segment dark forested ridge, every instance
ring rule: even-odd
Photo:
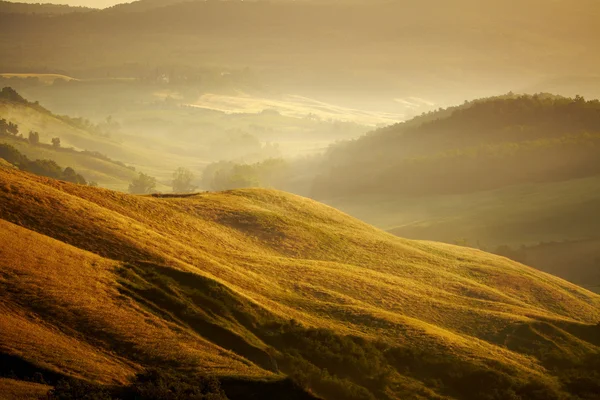
[[[540,94],[531,96],[510,96],[477,101],[449,111],[443,110],[377,131],[358,139],[332,146],[327,154],[322,175],[316,179],[313,194],[317,199],[346,195],[357,192],[368,193],[413,195],[461,193],[493,189],[516,184],[550,181],[560,181],[600,174],[600,100],[587,101],[580,97],[573,99]]]

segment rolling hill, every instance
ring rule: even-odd
[[[91,132],[74,119],[54,114],[36,102],[31,102],[25,99],[10,87],[2,88],[0,99],[0,115],[5,119],[19,125],[19,133],[26,137],[29,131],[34,131],[40,133],[40,143],[50,143],[53,137],[60,137],[62,147],[72,147],[78,150],[91,150],[114,155],[124,155],[128,154],[116,140]]]
[[[519,13],[514,12],[515,2],[491,1],[484,4],[473,0],[454,0],[351,2],[311,1],[176,1],[140,1],[99,11],[56,16],[0,14],[0,34],[12,40],[0,41],[0,51],[4,55],[0,68],[6,72],[45,67],[61,69],[82,77],[102,70],[103,75],[123,65],[131,65],[169,68],[175,65],[246,68],[263,71],[269,85],[299,90],[301,95],[315,98],[315,93],[344,93],[357,98],[368,93],[397,97],[399,93],[426,98],[433,96],[444,103],[466,97],[477,97],[517,87],[528,87],[550,76],[585,76],[596,72],[600,62],[596,50],[598,7],[592,0],[562,1],[527,0],[518,3]]]
[[[0,373],[24,381],[37,374],[52,385],[65,376],[103,385],[123,384],[147,367],[218,377],[229,399],[248,398],[239,388],[252,385],[275,394],[258,398],[292,398],[314,398],[301,387],[324,399],[594,399],[600,388],[600,296],[565,281],[501,257],[463,247],[401,239],[312,200],[272,190],[252,189],[190,195],[135,196],[38,177],[0,165]],[[285,386],[284,376],[290,376],[297,384]]]
[[[31,3],[7,1],[0,1],[0,13],[15,14],[34,14],[48,16],[54,16],[67,14],[77,12],[88,12],[93,10],[92,8],[82,7],[77,7],[59,4],[43,3]]]
[[[508,95],[483,99],[425,114],[412,120],[375,131],[358,139],[332,146],[315,175],[311,196],[402,237],[458,243],[513,256],[523,248],[517,260],[597,290],[600,280],[597,273],[600,247],[585,245],[600,239],[596,228],[600,222],[599,180],[600,176],[600,104],[598,100],[587,101],[581,97],[565,98],[548,94],[528,95]],[[538,245],[544,248],[542,258],[535,249]],[[573,250],[568,258],[565,249]]]
[[[0,120],[18,126],[16,134],[0,130],[0,143],[11,146],[30,159],[52,160],[62,166],[73,168],[79,172],[89,181],[114,190],[126,191],[131,180],[137,176],[136,168],[130,164],[141,166],[141,170],[147,170],[150,159],[156,160],[160,156],[161,161],[166,158],[162,153],[139,149],[132,143],[125,144],[118,138],[110,137],[110,132],[101,131],[98,126],[81,118],[73,118],[54,114],[36,102],[29,102],[11,88],[7,87],[0,92]],[[39,143],[32,143],[28,138],[30,132],[38,132]],[[53,138],[60,138],[59,146],[51,145]],[[160,182],[157,189],[162,190],[170,189]],[[127,160],[132,162],[128,165],[117,160]]]

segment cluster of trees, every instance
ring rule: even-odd
[[[202,376],[192,376],[157,370],[150,370],[136,375],[130,384],[125,386],[109,386],[93,384],[73,379],[62,379],[48,394],[48,400],[71,400],[75,399],[98,400],[108,400],[112,399],[129,400],[228,400],[218,379],[214,377]]]
[[[3,101],[11,103],[15,103],[25,105],[38,111],[51,115],[52,114],[38,103],[40,102],[30,102],[20,95],[16,90],[11,87],[7,86],[0,90],[0,101]]]
[[[62,168],[55,162],[51,160],[37,160],[33,161],[29,159],[12,146],[5,144],[0,144],[0,158],[4,159],[17,167],[21,170],[33,173],[37,175],[43,176],[66,181],[78,184],[86,185],[87,181],[83,176],[79,174],[71,167]]]
[[[29,104],[27,100],[22,97],[17,91],[10,87],[5,87],[0,90],[0,100],[8,101],[9,102],[20,103]]]
[[[210,164],[204,169],[202,177],[202,182],[205,187],[211,190],[227,190],[239,188],[260,187],[281,187],[286,177],[288,167],[288,163],[280,158],[273,158],[252,164],[240,164],[232,162],[222,161]]]
[[[277,348],[282,354],[278,361],[282,371],[305,387],[309,387],[323,397],[329,399],[371,400],[389,398],[387,390],[393,383],[393,377],[396,372],[422,382],[441,396],[471,400],[498,400],[511,399],[556,400],[565,398],[556,386],[544,381],[533,375],[518,373],[491,361],[471,361],[451,353],[439,352],[432,349],[408,346],[394,347],[387,344],[357,337],[340,335],[330,330],[307,328],[293,321],[284,324],[278,323],[268,325],[268,336],[261,336],[267,343]],[[532,352],[555,375],[563,389],[576,398],[587,399],[595,398],[600,388],[600,360],[594,355],[576,360],[566,359],[564,355],[553,351],[553,346],[542,346]],[[600,333],[599,326],[590,328],[590,334]]]
[[[28,140],[30,144],[34,145],[38,145],[40,142],[40,137],[39,132],[34,131],[30,131],[28,136]]]
[[[23,140],[22,135],[19,134],[19,128],[17,124],[11,122],[4,119],[0,119],[0,136],[11,136],[18,137]],[[35,131],[30,131],[26,140],[33,145],[40,145],[40,136],[39,132]],[[61,148],[61,141],[59,137],[55,137],[51,139],[51,143],[54,148]]]
[[[240,129],[230,129],[220,132],[218,136],[207,145],[204,156],[214,160],[243,160],[251,162],[269,158],[280,157],[281,153],[278,143],[267,143],[263,144],[257,136]]]
[[[339,335],[328,329],[318,329],[306,328],[292,320],[287,323],[274,323],[264,327],[267,334],[263,339],[283,353],[279,360],[279,367],[302,386],[311,388],[327,398],[342,398],[352,400],[371,400],[388,398],[385,392],[394,371],[387,361],[385,355],[388,346],[366,340],[360,337]]]
[[[142,172],[139,172],[138,176],[132,180],[130,184],[128,189],[129,193],[134,194],[150,194],[156,192],[156,188],[157,180],[153,177]]]
[[[173,174],[172,185],[174,193],[191,193],[198,187],[194,185],[195,175],[188,169],[180,166]],[[156,193],[157,179],[147,174],[140,172],[137,177],[133,179],[129,186],[129,193],[134,194],[149,194]]]
[[[195,177],[193,173],[188,169],[183,167],[179,167],[173,174],[173,178],[172,182],[173,192],[178,193],[190,193],[194,191],[197,187],[193,183]]]
[[[5,119],[0,119],[0,135],[2,135],[9,136],[7,135],[17,136],[19,133],[18,125],[9,121]]]
[[[108,116],[105,120],[97,123],[92,123],[89,119],[78,117],[74,118],[64,115],[56,116],[56,117],[72,126],[86,131],[101,137],[110,137],[114,134],[119,133],[121,129],[120,123],[114,120],[112,116]]]

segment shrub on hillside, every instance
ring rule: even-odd
[[[194,174],[188,169],[183,167],[179,167],[173,174],[173,178],[172,185],[174,193],[189,193],[194,191],[196,187],[191,183],[195,178]]]
[[[17,91],[10,87],[4,87],[0,92],[0,99],[12,102],[21,103],[29,103],[22,96],[17,93]]]
[[[0,135],[5,135],[11,136],[9,135],[15,136],[19,133],[18,126],[17,124],[11,122],[6,120],[7,119],[0,119]]]
[[[38,132],[30,131],[28,136],[28,140],[30,144],[35,145],[39,144],[40,140],[40,137]]]
[[[155,192],[156,184],[156,178],[150,176],[146,174],[140,172],[137,178],[133,179],[129,186],[129,193],[134,194],[149,194]]]

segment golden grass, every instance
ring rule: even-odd
[[[1,285],[4,289],[0,295],[3,301],[1,325],[3,333],[0,348],[32,362],[52,360],[42,366],[58,372],[68,370],[71,375],[105,383],[124,382],[139,366],[118,359],[108,352],[103,352],[78,333],[78,326],[102,339],[132,346],[146,358],[156,360],[174,360],[192,366],[201,365],[204,371],[230,374],[242,371],[249,375],[254,372],[233,354],[227,354],[210,343],[188,332],[180,332],[170,323],[160,320],[118,294],[113,273],[116,263],[77,249],[4,221],[0,221],[0,240],[4,245],[0,250]]]
[[[600,321],[600,297],[563,280],[497,256],[470,249],[441,244],[400,239],[311,200],[276,191],[254,189],[202,194],[185,198],[168,198],[132,196],[103,189],[84,187],[38,177],[0,167],[0,218],[10,222],[0,222],[0,268],[4,290],[0,294],[8,308],[2,324],[28,323],[44,333],[51,344],[73,341],[72,352],[89,351],[88,365],[71,365],[67,360],[75,359],[65,350],[49,356],[33,344],[18,341],[19,333],[3,339],[2,348],[23,355],[31,354],[50,366],[97,381],[118,380],[138,369],[137,362],[120,359],[101,346],[87,349],[86,339],[78,336],[77,324],[83,324],[99,338],[104,334],[121,344],[133,345],[141,356],[182,364],[214,373],[261,376],[270,374],[197,335],[151,313],[120,295],[116,270],[122,263],[145,261],[207,277],[223,284],[240,296],[283,318],[293,318],[308,326],[329,328],[341,334],[353,334],[385,341],[392,345],[407,345],[451,353],[465,359],[498,362],[529,374],[544,374],[544,370],[533,357],[507,349],[497,338],[522,326],[537,326],[541,323],[586,325]],[[595,352],[594,346],[556,328],[563,346],[576,353]],[[33,303],[41,311],[35,316],[28,315]],[[245,334],[241,327],[231,327],[240,334]]]
[[[20,381],[11,379],[0,378],[0,400],[37,400],[43,397],[50,390],[49,386],[36,383]]]

